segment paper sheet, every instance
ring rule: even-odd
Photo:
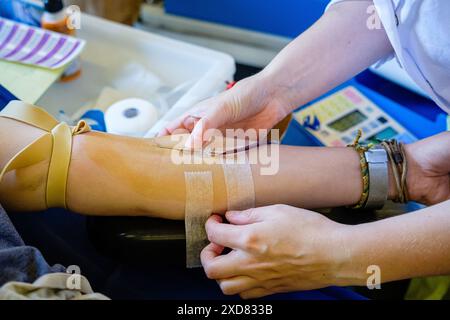
[[[32,65],[50,69],[57,69],[66,65],[75,59],[81,52],[85,45],[85,41],[80,39],[30,26],[12,21],[4,18],[0,18],[0,59]]]
[[[85,41],[72,37],[19,23],[0,17],[0,84],[11,92],[19,99],[28,103],[34,104],[42,95],[61,75],[65,66],[78,56],[85,46]]]
[[[19,99],[30,104],[35,104],[36,102],[54,82],[58,80],[62,73],[64,68],[57,69],[53,70],[49,69],[38,68],[31,66],[5,61],[0,60],[0,84],[12,93]]]

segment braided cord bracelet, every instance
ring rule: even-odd
[[[396,189],[396,195],[393,201],[400,203],[405,203],[409,201],[409,197],[406,178],[407,176],[407,159],[403,144],[395,140],[390,140],[381,142],[381,144],[385,149],[388,155],[389,161],[391,165],[394,180]]]
[[[355,205],[349,207],[352,209],[359,209],[364,208],[368,198],[369,194],[369,170],[368,163],[366,158],[365,153],[373,147],[373,144],[369,144],[366,146],[359,144],[362,135],[362,131],[358,129],[358,132],[353,143],[346,147],[351,147],[355,149],[359,156],[360,160],[360,166],[363,185],[363,190],[359,202]]]

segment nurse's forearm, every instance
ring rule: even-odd
[[[288,101],[292,109],[304,104],[316,98],[359,73],[380,59],[388,55],[393,50],[384,29],[374,30],[369,29],[367,22],[371,18],[367,10],[373,1],[359,0],[361,1],[347,1],[336,4],[329,9],[318,22],[291,43],[259,74],[259,78],[267,82],[269,94],[282,97],[284,101]]]
[[[381,282],[386,282],[422,276],[445,275],[450,273],[450,200],[440,204],[415,212],[367,224],[350,227],[351,231],[347,233],[349,258],[347,265],[343,266],[342,278],[353,279],[345,285],[366,285],[367,273],[367,267],[372,265],[379,266],[381,273]]]

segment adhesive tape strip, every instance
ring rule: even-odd
[[[188,268],[201,267],[200,254],[204,247],[208,244],[205,226],[206,221],[212,213],[213,209],[213,182],[212,171],[203,172],[185,172],[186,197],[185,214],[186,249],[186,264]]]
[[[223,169],[225,180],[227,195],[227,204],[228,210],[246,210],[255,206],[255,195],[253,178],[250,165],[246,163],[244,164],[231,164],[223,165]]]

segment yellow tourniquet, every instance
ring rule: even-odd
[[[24,148],[10,160],[0,172],[0,183],[5,173],[15,170],[27,167],[40,162],[48,158],[48,150],[50,146],[52,150],[51,155],[48,173],[46,192],[46,203],[48,208],[58,207],[67,208],[66,197],[67,179],[71,156],[72,146],[72,136],[91,131],[91,129],[87,123],[80,121],[76,127],[72,129],[65,123],[60,123],[44,110],[38,107],[18,101],[12,101],[0,113],[0,117],[12,119],[28,124],[46,131],[44,135],[38,138]]]

